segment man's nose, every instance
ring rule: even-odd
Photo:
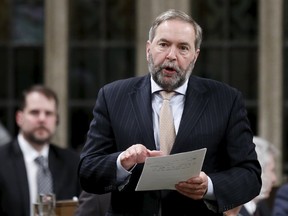
[[[177,51],[176,47],[171,46],[168,52],[167,57],[169,60],[175,60],[177,57]]]
[[[42,112],[40,112],[38,116],[39,120],[41,120],[41,121],[45,120],[47,116],[46,113]]]

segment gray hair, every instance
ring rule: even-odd
[[[274,185],[271,185],[271,175],[270,177],[266,171],[265,173],[265,171],[271,162],[271,159],[275,161],[276,157],[279,153],[278,149],[275,146],[264,139],[256,136],[253,136],[253,141],[256,146],[256,151],[258,156],[258,160],[262,169],[261,180],[262,178],[262,185],[261,190],[259,194],[255,199],[259,200],[267,198],[270,194],[271,188]]]
[[[154,21],[149,31],[149,41],[151,41],[152,42],[155,36],[157,28],[159,27],[159,25],[165,21],[170,20],[180,20],[189,23],[193,26],[195,33],[195,47],[196,49],[200,49],[200,47],[202,40],[202,29],[194,19],[185,13],[181,11],[173,9],[171,9],[169,10],[164,12],[159,15]]]
[[[258,157],[259,162],[262,168],[267,166],[268,162],[269,164],[268,157],[270,155],[272,155],[274,157],[276,157],[279,153],[278,149],[276,147],[266,140],[260,137],[254,136],[253,139],[253,141],[256,146],[256,150]]]

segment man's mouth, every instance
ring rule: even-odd
[[[39,127],[35,130],[42,133],[45,132],[49,132],[49,130],[45,127]]]
[[[167,75],[172,75],[177,72],[176,71],[174,68],[170,67],[167,67],[163,68],[163,73]]]

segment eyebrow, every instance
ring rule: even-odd
[[[172,43],[166,39],[162,38],[160,38],[157,42],[157,43],[159,42],[163,42]]]
[[[157,42],[157,43],[162,42],[172,43],[168,40],[163,38],[160,38]],[[187,42],[181,42],[178,44],[188,46],[190,49],[191,47],[191,45]]]

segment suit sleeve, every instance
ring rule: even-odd
[[[258,195],[261,187],[261,168],[256,156],[255,145],[252,140],[253,136],[247,116],[246,108],[244,104],[244,100],[241,93],[235,90],[236,93],[232,105],[229,109],[223,105],[223,109],[227,109],[229,116],[223,143],[225,147],[222,160],[225,161],[225,168],[214,173],[210,173],[209,175],[213,183],[215,196],[217,201],[218,211],[223,212],[245,203],[249,201]],[[242,189],[244,185],[245,190]]]
[[[103,87],[99,92],[97,100],[93,110],[93,119],[91,122],[89,130],[87,135],[87,139],[85,145],[82,150],[80,158],[80,162],[78,170],[80,181],[83,189],[88,192],[95,193],[100,193],[98,194],[109,192],[117,188],[116,179],[116,162],[117,158],[120,153],[116,151],[115,146],[115,142],[112,129],[105,97]]]

